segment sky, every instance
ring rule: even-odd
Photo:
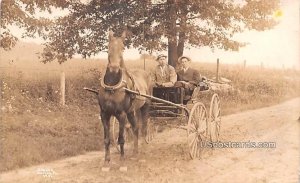
[[[184,55],[191,57],[193,61],[206,62],[216,62],[217,58],[219,58],[221,63],[230,64],[243,64],[245,59],[248,66],[249,65],[264,65],[264,67],[273,68],[293,68],[300,69],[300,57],[299,53],[300,47],[300,30],[299,32],[300,22],[299,18],[300,14],[300,5],[299,0],[281,0],[281,9],[279,10],[283,14],[275,17],[281,22],[273,29],[260,32],[256,31],[248,31],[234,36],[238,40],[248,43],[246,47],[240,48],[239,52],[219,50],[215,48],[214,52],[208,47],[185,49],[184,51]],[[124,53],[124,59],[137,59],[141,57],[138,51],[134,49],[126,49]],[[96,58],[107,58],[107,53],[100,53]],[[27,41],[41,42],[38,40],[32,40],[26,39],[22,41]],[[154,55],[157,55],[161,53],[155,52]],[[166,54],[168,52],[161,52]]]

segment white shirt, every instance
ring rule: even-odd
[[[165,66],[160,66],[161,72],[163,77],[165,75],[164,70]]]

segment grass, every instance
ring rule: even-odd
[[[82,87],[98,87],[100,75],[105,67],[105,61],[87,60],[83,61],[78,59],[72,60],[62,65],[55,63],[46,64],[46,65],[32,61],[25,61],[19,62],[1,69],[0,76],[1,88],[0,159],[0,172],[58,159],[83,153],[87,151],[98,150],[103,149],[103,143],[102,127],[98,118],[99,112],[97,101],[94,94],[84,91]],[[221,65],[221,76],[232,80],[232,84],[236,89],[234,92],[221,94],[222,110],[222,114],[229,114],[245,110],[268,106],[299,95],[300,84],[299,80],[300,76],[299,71],[290,70],[260,69],[262,68],[250,67],[245,69],[236,65]],[[193,67],[198,69],[202,75],[212,78],[215,74],[216,69],[214,64],[204,63],[194,63]],[[63,70],[66,76],[66,106],[63,107],[59,105],[60,95],[60,75]],[[131,69],[144,67],[143,61],[126,61],[127,67]],[[146,67],[148,72],[152,72],[157,62],[151,60],[145,60]]]

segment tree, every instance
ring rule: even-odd
[[[49,31],[48,27],[53,23],[50,18],[40,17],[37,14],[40,12],[48,12],[50,15],[54,8],[60,8],[62,9],[70,7],[71,3],[66,0],[49,0],[45,1],[35,0],[0,0],[1,4],[0,29],[1,33],[0,40],[0,48],[7,50],[11,49],[16,43],[19,39],[12,32],[12,27],[15,26],[25,29],[22,37],[30,37],[41,36],[46,39],[45,34]]]
[[[107,36],[108,29],[114,30],[118,34],[126,28],[129,33],[126,43],[127,47],[132,47],[150,52],[157,51],[168,50],[170,64],[175,66],[177,58],[183,54],[184,48],[192,46],[193,47],[209,46],[213,49],[218,48],[228,50],[237,50],[245,44],[232,39],[236,33],[254,29],[261,31],[271,28],[277,24],[272,15],[279,7],[279,0],[242,0],[238,1],[234,0],[156,0],[155,3],[150,0],[113,0],[109,1],[101,0],[90,0],[87,4],[80,1],[68,1],[52,0],[47,4],[38,5],[39,0],[35,0],[31,1],[31,7],[39,6],[42,10],[51,10],[50,6],[68,9],[69,13],[50,23],[46,22],[50,20],[36,19],[33,21],[37,27],[32,28],[30,21],[21,21],[16,18],[8,18],[17,21],[22,22],[19,26],[29,28],[27,30],[31,35],[36,32],[39,31],[48,41],[42,55],[45,63],[56,59],[60,62],[65,61],[76,54],[81,54],[84,58],[106,50]],[[21,2],[28,5],[25,0],[5,0],[2,2]],[[5,36],[5,34],[1,33],[1,41]],[[3,25],[11,23],[6,20]],[[1,14],[1,28],[3,27]],[[5,17],[14,17],[14,14]],[[60,4],[57,2],[64,2]]]

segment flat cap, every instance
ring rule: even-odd
[[[182,59],[186,58],[189,62],[190,61],[192,60],[188,57],[186,56],[182,56],[178,58],[177,62],[180,63]]]
[[[164,57],[167,58],[167,56],[163,54],[161,54],[157,56],[156,60],[157,62],[160,58]]]

